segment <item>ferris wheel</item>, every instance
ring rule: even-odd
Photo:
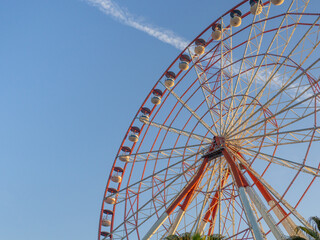
[[[110,172],[103,200],[100,218],[98,239],[163,239],[172,234],[180,235],[187,232],[197,232],[205,235],[220,234],[227,239],[284,239],[288,236],[296,235],[295,229],[297,225],[310,226],[300,212],[304,197],[312,197],[312,184],[320,178],[319,151],[320,130],[319,119],[320,102],[319,69],[320,13],[307,13],[309,0],[273,0],[269,1],[245,0],[234,6],[202,31],[179,55],[163,73],[138,110],[120,146]]]

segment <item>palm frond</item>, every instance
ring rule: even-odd
[[[305,240],[307,239],[299,236],[292,236],[286,239],[289,240]]]
[[[180,237],[177,235],[170,235],[165,238],[167,240],[180,240]]]
[[[202,235],[198,233],[196,233],[192,235],[192,240],[202,240],[205,238],[201,236]]]
[[[206,239],[209,240],[223,240],[225,237],[223,235],[219,234],[212,234],[214,235],[207,236]]]
[[[313,223],[314,227],[317,231],[320,231],[320,218],[316,216],[314,216],[310,218],[310,222]]]
[[[319,239],[319,235],[315,230],[307,228],[307,227],[300,226],[296,227],[301,230],[307,234],[308,235],[315,239]]]
[[[184,233],[182,234],[180,239],[183,240],[191,240],[191,233],[187,232],[188,233]]]

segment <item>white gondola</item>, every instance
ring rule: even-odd
[[[140,122],[145,123],[147,123],[149,120],[149,115],[143,114],[139,117]]]
[[[109,227],[111,224],[111,220],[107,219],[102,219],[102,220],[101,224],[106,227]]]
[[[108,188],[107,192],[109,193],[109,196],[105,197],[104,201],[109,204],[113,204],[112,205],[116,204],[116,198],[118,191],[116,189],[112,188]]]
[[[165,75],[166,79],[165,82],[165,86],[169,88],[172,88],[174,86],[175,82],[176,74],[174,72],[170,71],[168,71]]]
[[[195,50],[195,54],[200,56],[201,55],[205,53],[205,49],[206,41],[202,39],[197,39],[195,42],[196,46],[194,52]]]
[[[174,79],[170,78],[167,78],[165,81],[165,86],[169,88],[172,88],[174,85]]]
[[[230,19],[230,25],[234,27],[239,27],[241,25],[242,21],[241,17],[237,16],[236,16]]]
[[[154,96],[151,98],[151,102],[156,105],[159,105],[161,102],[161,97],[159,96]]]
[[[122,180],[122,175],[124,171],[125,170],[121,167],[114,167],[113,171],[114,171],[113,175],[111,176],[111,180],[116,183],[120,183]]]
[[[183,61],[179,63],[179,69],[183,71],[190,69],[189,68],[189,63],[185,61]]]
[[[271,0],[271,3],[277,6],[278,6],[284,3],[284,0]]]
[[[241,25],[242,21],[241,15],[242,15],[241,11],[236,9],[237,10],[233,10],[230,14],[231,18],[230,19],[230,25],[233,27],[239,27]]]
[[[263,8],[260,0],[257,1],[253,0],[251,1],[250,2],[250,6],[251,4],[250,11],[253,15],[258,15],[262,13]]]
[[[129,140],[130,141],[135,143],[138,142],[139,138],[140,130],[141,129],[135,126],[132,126],[130,130],[131,132],[128,138]]]
[[[217,40],[215,41],[221,40],[222,36],[222,31],[221,24],[217,24],[213,25],[212,29],[213,31],[211,35],[213,40]]]
[[[111,221],[113,213],[113,211],[106,209],[104,210],[103,211],[103,217],[101,223],[101,225],[107,227],[111,226],[112,221]]]
[[[217,30],[211,33],[213,34],[211,35],[213,40],[218,40],[216,41],[221,40],[222,34],[223,33],[219,30]]]
[[[199,45],[195,47],[195,52],[197,55],[201,55],[204,54],[205,50],[205,47],[200,45]]]
[[[141,114],[139,118],[140,122],[145,123],[149,122],[149,116],[151,112],[151,110],[149,108],[145,107],[144,106],[141,110]]]
[[[138,143],[139,138],[140,137],[136,134],[130,134],[128,139],[132,142],[136,143],[137,141]]]
[[[106,197],[105,200],[106,203],[114,205],[116,203],[116,199],[113,197]]]
[[[112,181],[116,183],[120,183],[122,181],[122,177],[117,175],[113,175],[111,178]]]
[[[189,63],[191,62],[191,58],[186,54],[182,54],[184,55],[181,55],[180,60],[181,62],[179,64],[179,69],[183,71],[185,71],[189,69]]]
[[[130,160],[130,156],[128,155],[120,155],[119,158],[120,161],[125,162],[129,162]]]
[[[159,89],[154,89],[152,93],[153,93],[153,97],[151,98],[151,102],[156,105],[159,105],[161,102],[161,98],[163,94],[163,92]]]
[[[126,163],[130,161],[130,155],[129,155],[131,152],[131,148],[126,146],[122,146],[121,148],[121,152],[122,152],[120,156],[119,154],[119,160]]]

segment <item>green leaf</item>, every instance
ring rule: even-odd
[[[179,236],[175,235],[170,235],[165,238],[167,240],[180,240]]]
[[[203,240],[203,238],[199,233],[195,233],[194,235],[193,233],[192,240]]]
[[[207,238],[205,239],[210,240],[223,240],[225,237],[223,235],[219,234],[212,234],[214,235],[207,236]]]
[[[312,229],[307,228],[305,227],[299,226],[298,229],[302,230],[304,232],[315,239],[319,239],[319,234],[315,231]]]
[[[181,240],[191,240],[191,233],[187,233],[189,232],[182,234],[181,236]]]
[[[286,239],[289,240],[305,240],[307,239],[299,236],[292,236]]]
[[[320,218],[315,216],[310,218],[310,222],[312,222],[315,226],[316,227],[315,230],[320,231]]]

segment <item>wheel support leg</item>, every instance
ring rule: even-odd
[[[185,208],[186,209],[188,205],[189,204],[194,191],[197,187],[203,175],[208,164],[208,158],[205,158],[202,163],[197,173],[194,177],[189,183],[177,197],[170,205],[168,208],[153,225],[142,239],[142,240],[146,240],[150,239],[153,235],[159,228],[167,219],[175,209],[181,202],[182,200],[186,198],[186,201],[184,202]],[[180,222],[182,220],[176,219]]]
[[[265,221],[269,227],[271,231],[277,240],[284,240],[285,238],[284,234],[282,233],[276,224],[273,218],[268,212],[265,206],[257,195],[251,187],[247,187],[246,190],[249,196],[255,205]]]
[[[201,220],[198,230],[198,232],[202,235],[207,223],[210,222],[210,228],[209,229],[208,235],[211,235],[212,232],[214,227],[213,223],[215,222],[216,215],[218,207],[219,195],[219,191],[217,190],[206,212],[205,216]],[[221,187],[223,188],[229,176],[229,171],[227,168],[227,170],[223,179],[222,178]],[[211,217],[211,221],[210,221],[210,217]]]
[[[173,223],[169,229],[167,236],[168,234],[168,236],[171,235],[175,234],[176,231],[179,224],[180,224],[181,220],[185,213],[185,211],[181,209],[179,209],[178,213]]]
[[[287,214],[285,210],[278,204],[276,204],[276,202],[274,198],[253,174],[244,166],[248,173],[250,177],[256,185],[259,190],[267,202],[268,204],[272,209],[274,213],[281,222],[282,220],[282,224],[290,236],[296,235],[295,229],[297,227],[292,220]]]
[[[247,218],[249,224],[252,229],[252,230],[254,237],[255,240],[263,240],[264,238],[261,232],[256,219],[255,220],[254,214],[252,210],[248,199],[245,192],[245,188],[240,186],[238,190],[239,192],[240,199],[244,208],[245,214]]]
[[[223,149],[222,152],[224,156],[230,167],[231,173],[234,178],[236,185],[238,188],[239,195],[242,205],[243,205],[245,214],[248,221],[248,223],[252,230],[253,235],[255,240],[263,240],[264,238],[261,232],[256,219],[255,218],[253,211],[251,207],[245,191],[245,187],[247,187],[245,182],[243,182],[243,178],[241,175],[241,173],[234,160],[231,156],[227,149]],[[219,140],[218,145],[221,139],[217,139]]]
[[[169,235],[170,235],[174,234],[178,227],[181,220],[184,215],[187,208],[195,192],[195,188],[193,188],[187,195],[180,209],[179,210],[177,215],[173,223],[169,229],[168,234]]]

